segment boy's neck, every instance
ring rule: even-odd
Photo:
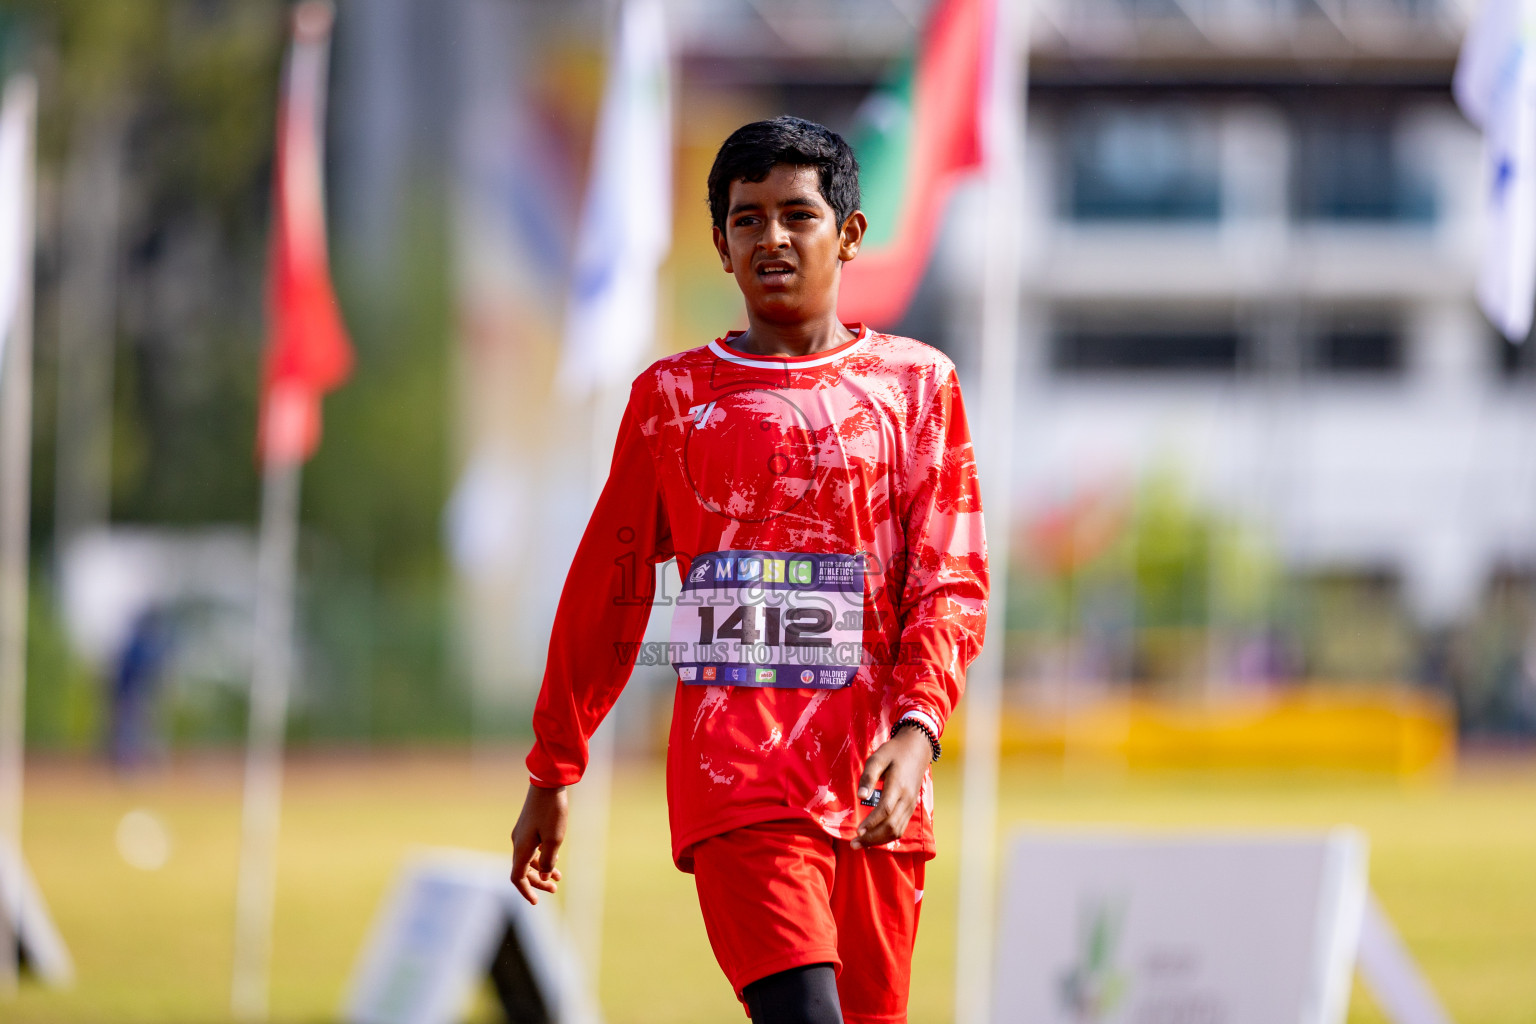
[[[804,356],[832,349],[853,340],[854,334],[832,314],[805,321],[786,323],[761,320],[748,311],[749,329],[731,340],[732,347],[749,354],[787,356]]]

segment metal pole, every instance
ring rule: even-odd
[[[298,522],[301,463],[294,459],[269,463],[264,474],[257,575],[254,666],[249,711],[249,728],[238,891],[231,1009],[239,1020],[259,1021],[267,1019],[276,871],[276,849],[281,809],[282,755],[292,668],[295,562]]]
[[[982,296],[980,371],[982,417],[977,437],[982,474],[989,561],[992,576],[988,640],[968,673],[965,697],[963,783],[957,923],[955,1017],[958,1024],[984,1024],[990,1020],[996,865],[998,768],[1011,510],[1011,487],[1019,310],[1020,156],[1024,118],[1023,95],[1028,5],[1001,0],[996,5],[992,80],[987,114],[986,243]]]
[[[570,886],[565,903],[569,932],[595,998],[598,988],[601,968],[606,889],[607,846],[610,827],[616,726],[611,712],[589,740],[588,765],[572,797],[571,847],[567,865],[572,868]],[[615,436],[611,414],[622,393],[611,385],[599,388],[592,398],[591,432],[588,455],[591,491],[594,507],[606,481],[612,450],[609,439]]]
[[[126,137],[126,118],[118,103],[84,118],[73,136],[63,186],[62,234],[64,258],[59,285],[54,534],[55,560],[61,562],[72,542],[109,521],[112,391],[116,320],[117,250],[120,216],[120,195]]]
[[[36,85],[29,75],[13,79],[4,92],[6,105],[22,122],[21,172],[14,210],[21,221],[13,226],[18,242],[17,295],[8,339],[0,339],[4,356],[0,364],[0,841],[8,841],[20,857],[21,840],[28,585],[32,399],[33,185],[32,179]],[[0,994],[14,993],[18,983],[18,938],[11,916],[0,912]],[[0,887],[20,884],[0,874]],[[19,905],[19,896],[14,890],[10,898]],[[5,907],[5,895],[0,892],[0,908]]]
[[[605,912],[607,849],[610,829],[612,782],[614,771],[615,724],[610,714],[590,739],[588,766],[572,798],[572,836],[574,840],[568,860],[571,878],[566,904],[571,939],[581,958],[581,968],[596,998],[601,971]]]
[[[588,765],[571,800],[571,843],[568,861],[572,882],[565,901],[568,929],[595,1001],[599,1001],[606,894],[607,847],[611,823],[612,788],[616,726],[611,712],[589,740]],[[614,409],[627,400],[627,389],[605,382],[593,391],[588,454],[589,486],[594,508],[606,481],[613,450],[610,440],[616,436]],[[623,32],[625,0],[606,0],[604,6],[607,25],[614,40]],[[616,64],[607,68],[610,77],[619,72]],[[609,52],[618,55],[617,46]]]

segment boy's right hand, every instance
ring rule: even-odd
[[[559,848],[565,836],[568,814],[566,787],[545,788],[530,784],[521,813],[511,835],[513,850],[511,880],[530,905],[539,903],[534,889],[550,893],[555,893],[562,874],[555,866]]]

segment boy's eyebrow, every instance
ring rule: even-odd
[[[816,207],[818,203],[814,197],[806,195],[786,197],[779,205],[783,206],[798,205]],[[762,203],[742,202],[734,205],[729,209],[728,216],[733,216],[742,212],[761,209]]]

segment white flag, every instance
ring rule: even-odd
[[[627,0],[623,7],[598,120],[589,180],[579,232],[558,385],[568,394],[581,394],[628,381],[651,346],[655,335],[657,276],[670,244],[672,187],[671,160],[672,138],[667,33],[660,0]]]
[[[6,343],[12,333],[17,309],[30,276],[30,261],[32,257],[32,192],[31,143],[33,113],[35,106],[35,84],[29,76],[18,76],[7,83],[0,109],[0,366],[4,365]]]
[[[1521,343],[1530,331],[1536,296],[1536,54],[1533,50],[1536,0],[1484,0],[1463,44],[1453,83],[1455,98],[1468,118],[1484,133],[1485,240],[1476,293],[1483,311],[1508,339]]]

